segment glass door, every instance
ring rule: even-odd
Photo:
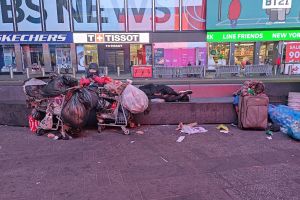
[[[124,71],[124,50],[105,50],[105,66],[107,66],[109,72],[117,72],[117,69],[119,66],[120,70],[120,71]]]

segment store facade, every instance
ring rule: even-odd
[[[107,66],[110,73],[115,73],[118,67],[122,73],[130,73],[132,66],[150,66],[161,65],[169,67],[188,64],[195,65],[207,63],[206,55],[206,34],[205,30],[206,22],[206,0],[114,0],[110,1],[102,0],[62,0],[58,1],[48,0],[32,0],[28,1],[18,0],[5,0],[0,2],[0,34],[9,31],[13,33],[33,32],[45,34],[49,32],[70,33],[74,34],[74,42],[70,43],[52,44],[46,42],[38,44],[32,43],[12,45],[1,42],[0,55],[0,65],[6,66],[15,65],[18,71],[34,64],[43,66],[48,71],[52,71],[60,65],[70,65],[79,71],[84,71],[90,62],[95,62],[102,66]],[[104,33],[104,40],[97,37]],[[63,54],[67,58],[61,58]],[[177,59],[180,54],[184,55]],[[82,37],[77,37],[79,33]]]
[[[289,42],[299,41],[300,28],[299,13],[300,2],[288,0],[286,1],[254,1],[250,3],[238,0],[233,1],[229,0],[217,1],[219,0],[212,0],[207,2],[207,22],[208,60],[209,67],[213,69],[218,65],[239,65],[243,66],[247,64],[271,64],[275,65],[281,63],[285,64],[286,45]]]

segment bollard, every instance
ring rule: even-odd
[[[288,70],[288,75],[291,76],[292,72],[292,65],[287,66],[289,67]]]
[[[105,67],[105,75],[108,76],[108,67]]]
[[[45,78],[45,68],[41,68],[43,78],[44,76]]]
[[[13,69],[14,68],[10,67],[10,78],[13,79],[14,78]]]
[[[117,75],[119,78],[120,74],[120,67],[117,67]]]
[[[72,73],[74,78],[76,78],[76,71],[74,67],[73,66],[73,70]]]
[[[61,71],[60,73],[61,69],[60,67],[57,67],[57,72],[60,76]]]
[[[30,78],[30,71],[29,73],[30,70],[27,66],[26,70],[26,74],[28,79]]]

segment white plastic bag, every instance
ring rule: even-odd
[[[122,99],[121,101],[123,106],[132,113],[135,114],[144,112],[147,109],[148,105],[148,98],[145,93],[141,90],[130,84],[125,88],[125,89],[122,94]]]

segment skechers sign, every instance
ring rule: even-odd
[[[57,43],[71,43],[73,42],[72,37],[72,33],[53,33],[49,32],[45,33],[33,33],[29,32],[23,33],[18,32],[20,33],[6,33],[4,34],[0,33],[0,43],[5,43],[3,44],[10,43]]]
[[[74,39],[74,43],[149,43],[149,33],[74,33],[73,36]]]

